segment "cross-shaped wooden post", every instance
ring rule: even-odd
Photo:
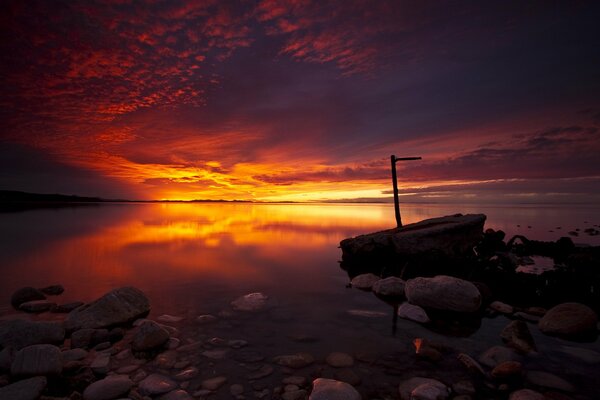
[[[401,217],[400,212],[399,205],[398,188],[397,184],[396,163],[398,161],[421,160],[421,157],[410,157],[398,158],[394,155],[391,155],[391,165],[392,173],[393,189],[394,197],[395,215],[398,228],[402,227]]]

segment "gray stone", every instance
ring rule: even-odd
[[[352,357],[348,354],[340,352],[331,352],[326,358],[326,362],[331,366],[337,368],[349,367],[353,365],[354,361]]]
[[[112,291],[91,303],[78,308],[69,313],[64,325],[68,331],[72,331],[85,328],[103,328],[129,322],[146,315],[150,310],[150,304],[148,298],[140,290],[133,287],[123,287]]]
[[[313,389],[309,397],[309,400],[361,400],[362,398],[358,391],[350,385],[346,383],[330,379],[318,378],[313,381]]]
[[[16,309],[18,309],[20,305],[26,302],[38,300],[45,300],[46,296],[39,290],[32,287],[24,287],[19,289],[12,294],[11,299],[11,305]]]
[[[160,374],[155,373],[150,375],[144,379],[139,383],[139,390],[140,394],[145,395],[151,396],[151,397],[162,394],[167,393],[177,388],[177,383],[169,378],[165,376]]]
[[[152,350],[165,345],[170,337],[168,331],[155,322],[147,320],[141,325],[135,335],[132,344],[132,348],[135,352]]]
[[[441,275],[431,278],[418,277],[407,281],[405,290],[408,301],[412,304],[427,308],[460,312],[475,312],[480,308],[482,299],[479,291],[473,283],[457,278],[449,276]]]
[[[544,333],[550,335],[554,335],[566,338],[575,338],[596,333],[596,326],[598,322],[598,318],[596,314],[592,309],[585,305],[577,303],[563,303],[552,308],[543,316],[538,325],[540,330]]]
[[[571,384],[565,380],[553,374],[547,372],[541,371],[528,371],[526,374],[526,380],[532,385],[548,389],[555,389],[567,392],[575,392],[575,387]]]
[[[314,362],[314,357],[307,353],[298,353],[296,354],[279,356],[274,358],[274,362],[279,365],[296,369],[306,367]]]
[[[398,308],[397,313],[400,318],[411,320],[420,323],[429,323],[430,320],[426,312],[422,307],[408,303],[409,302],[403,302]]]
[[[367,273],[365,274],[361,274],[352,278],[351,283],[352,287],[359,289],[368,291],[372,290],[373,285],[382,278],[372,273]]]
[[[84,400],[111,400],[119,398],[126,395],[134,384],[127,375],[112,375],[93,383],[86,388],[83,394]]]
[[[528,389],[522,389],[511,393],[509,397],[509,400],[546,400],[546,397],[542,394],[538,392]]]
[[[5,347],[13,347],[18,350],[24,347],[36,344],[60,344],[64,341],[65,335],[65,330],[62,324],[58,322],[35,322],[17,319],[19,320],[11,320],[0,322],[0,346]]]
[[[391,276],[377,281],[372,285],[372,290],[376,295],[384,297],[405,297],[405,286],[406,282],[400,278]]]
[[[56,306],[56,303],[52,302],[48,300],[32,300],[34,301],[23,302],[19,307],[20,310],[31,313],[39,313],[47,311]]]
[[[201,387],[204,389],[214,391],[218,389],[224,384],[226,383],[227,379],[226,377],[222,376],[217,376],[219,377],[215,377],[204,380],[201,383]]]
[[[37,376],[29,379],[21,380],[6,386],[0,388],[0,399],[5,400],[37,400],[41,395],[47,384],[47,379],[42,376]]]
[[[62,371],[62,364],[61,351],[57,346],[45,344],[39,344],[26,347],[18,351],[11,366],[11,374],[15,376],[33,376],[42,375],[46,376],[59,375]]]
[[[401,383],[398,388],[401,400],[412,400],[411,393],[417,388],[422,385],[431,385],[435,386],[439,388],[447,388],[444,384],[434,379],[427,378],[421,377],[413,377]]]
[[[241,311],[257,311],[263,309],[267,303],[268,297],[262,293],[256,292],[258,293],[252,293],[242,296],[231,302],[232,307],[236,310]]]

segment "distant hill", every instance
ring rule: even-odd
[[[32,193],[17,191],[0,190],[0,203],[87,203],[104,202],[108,200],[97,197],[86,197],[73,195],[51,194],[44,194]]]

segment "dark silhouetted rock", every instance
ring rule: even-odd
[[[125,375],[112,375],[93,383],[85,389],[83,396],[84,400],[111,400],[123,397],[127,394],[133,385],[133,382]]]
[[[572,384],[561,378],[553,374],[543,371],[528,371],[526,374],[526,380],[532,385],[547,389],[555,389],[560,390],[566,392],[574,392],[575,388]]]
[[[72,331],[85,328],[103,328],[126,323],[147,315],[150,310],[150,304],[148,298],[139,289],[132,287],[123,287],[112,291],[91,303],[78,308],[70,312],[65,322],[65,326],[68,331]]]
[[[413,305],[407,302],[404,302],[398,307],[397,314],[400,318],[411,320],[420,323],[429,323],[430,319],[427,314],[425,310],[421,307],[416,305]]]
[[[598,322],[598,318],[596,314],[592,309],[585,305],[577,303],[564,303],[551,308],[542,318],[539,322],[539,328],[544,334],[560,336],[566,338],[577,338],[583,336],[592,334],[596,332],[596,326]]]
[[[48,300],[32,300],[34,301],[23,302],[19,307],[20,310],[31,313],[38,313],[47,311],[51,309],[57,305],[55,303]]]
[[[138,352],[153,350],[166,344],[170,336],[167,330],[166,330],[154,321],[147,320],[142,323],[135,335],[132,344],[133,351]]]
[[[108,341],[109,337],[109,333],[107,329],[81,329],[72,333],[71,338],[71,348],[82,348],[84,349],[93,347],[98,344]]]
[[[4,347],[11,346],[18,350],[24,347],[35,344],[59,344],[63,342],[65,337],[65,330],[61,322],[35,322],[23,320],[9,320],[0,323],[0,345]]]
[[[12,364],[11,369],[11,374],[15,376],[32,376],[43,375],[47,376],[58,375],[62,372],[62,358],[60,349],[57,346],[44,344],[39,344],[26,347],[18,351]]]
[[[509,399],[510,400],[546,400],[546,397],[540,393],[529,389],[522,389],[514,392],[510,394]]]
[[[62,285],[56,284],[58,285],[53,285],[38,289],[42,292],[47,295],[52,295],[54,296],[62,294],[64,292],[64,288]]]
[[[437,380],[428,378],[420,377],[414,377],[402,382],[399,386],[399,392],[401,400],[412,400],[413,396],[412,394],[414,390],[424,385],[428,385],[428,388],[434,387],[440,390],[435,391],[444,396],[439,399],[445,399],[448,395],[448,388],[444,384]],[[443,394],[445,390],[445,397]],[[431,397],[436,399],[438,397]]]
[[[42,376],[37,376],[29,379],[21,380],[6,386],[0,388],[0,399],[5,400],[36,400],[39,398],[46,387],[47,383],[47,379]]]
[[[406,284],[405,290],[407,298],[410,303],[421,307],[460,312],[475,312],[481,307],[481,296],[479,291],[473,283],[457,278],[449,276],[440,275],[432,278],[428,278],[420,277],[408,280]]]
[[[352,287],[362,290],[370,291],[375,283],[381,279],[380,277],[371,273],[367,273],[365,274],[361,274],[353,278],[351,282]]]
[[[279,365],[292,368],[302,368],[311,364],[314,362],[314,357],[307,353],[298,353],[296,354],[279,356],[274,358],[274,362]]]
[[[358,391],[353,387],[347,383],[330,379],[318,378],[313,381],[313,388],[308,400],[361,400],[362,398]]]
[[[144,379],[139,383],[139,390],[140,394],[150,396],[152,397],[169,392],[177,388],[178,384],[174,381],[166,376],[154,373],[150,375]]]
[[[391,276],[377,281],[372,285],[372,290],[376,295],[384,297],[405,297],[405,286],[406,282],[400,278]]]
[[[60,304],[62,305],[57,305],[50,310],[51,312],[56,313],[68,313],[84,305],[84,303],[82,302],[70,302],[72,303]]]
[[[522,371],[522,364],[517,361],[506,361],[499,364],[493,369],[491,373],[492,377],[499,379],[504,379],[511,378],[516,376],[520,376]]]
[[[17,310],[21,304],[26,302],[38,300],[45,300],[46,296],[39,290],[32,287],[24,287],[15,291],[11,297],[11,305]]]
[[[513,348],[522,353],[528,353],[537,350],[534,340],[526,323],[520,320],[510,322],[501,333],[501,338],[508,346]]]

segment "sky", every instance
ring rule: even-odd
[[[261,201],[389,201],[391,197],[390,156],[422,156],[421,160],[397,163],[401,201],[522,203],[527,202],[600,202],[600,1],[390,1],[386,0],[132,1],[4,1],[0,3],[0,189],[134,199],[237,199]]]

